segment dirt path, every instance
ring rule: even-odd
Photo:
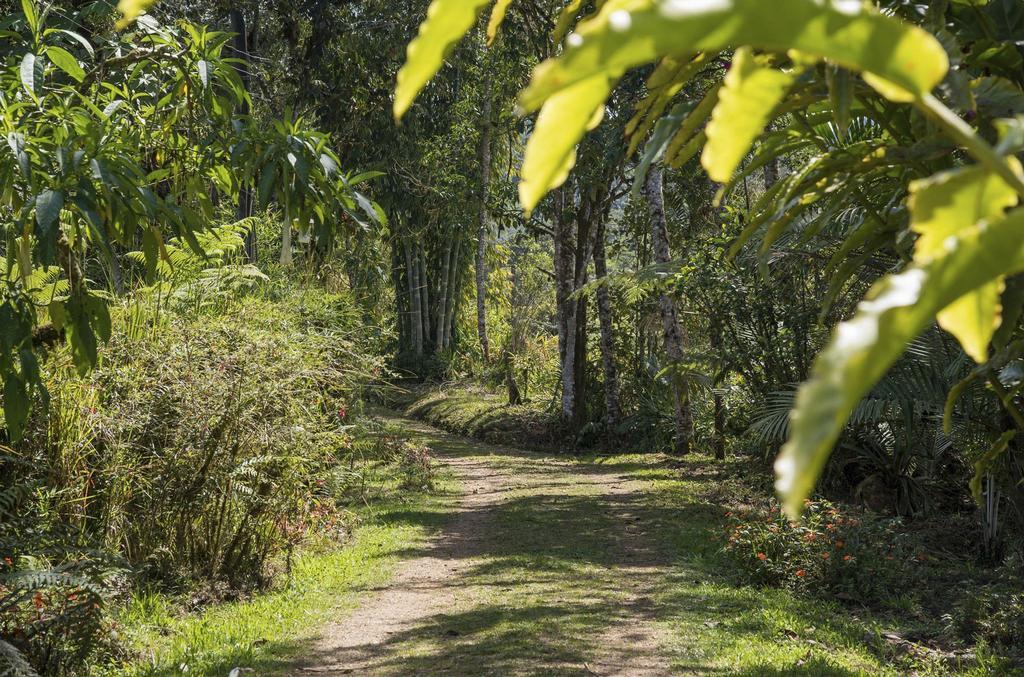
[[[462,488],[447,527],[426,547],[411,553],[386,588],[370,592],[356,610],[329,627],[295,674],[536,674],[667,675],[669,669],[659,653],[660,640],[652,616],[654,595],[664,565],[650,545],[634,508],[641,485],[597,466],[466,441],[414,422],[404,422],[455,474]]]

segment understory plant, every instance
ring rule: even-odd
[[[922,568],[929,557],[904,530],[901,520],[853,510],[822,500],[805,502],[805,519],[799,523],[789,520],[774,501],[758,507],[729,514],[722,538],[724,554],[736,565],[736,574],[746,582],[814,593],[863,603],[878,604],[898,597],[921,579]]]
[[[268,585],[308,534],[330,531],[343,519],[337,499],[324,488],[322,478],[353,454],[353,437],[347,432],[364,387],[380,374],[381,363],[349,295],[297,288],[274,301],[259,292],[245,293],[212,312],[189,306],[188,316],[135,298],[114,314],[114,334],[98,369],[80,377],[65,346],[54,349],[42,367],[50,405],[32,412],[23,440],[0,458],[0,637],[40,673],[61,674],[111,644],[108,609],[139,586],[192,594],[196,599],[210,601]]]

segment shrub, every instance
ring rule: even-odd
[[[312,290],[292,291],[277,302],[256,295],[189,317],[134,300],[116,320],[118,331],[104,350],[102,365],[85,377],[79,376],[65,347],[57,348],[43,367],[50,398],[48,410],[35,411],[24,441],[0,458],[0,638],[22,652],[37,670],[55,675],[80,662],[106,642],[104,606],[135,584],[184,591],[199,587],[224,592],[266,586],[276,568],[311,531],[343,529],[344,519],[333,496],[323,488],[322,479],[353,450],[347,410],[381,368],[349,297]]]
[[[737,566],[737,574],[747,582],[813,592],[866,603],[878,603],[898,595],[910,588],[922,573],[921,562],[928,559],[901,530],[901,521],[846,509],[826,501],[807,501],[804,520],[797,523],[790,522],[781,512],[777,503],[772,501],[764,506],[729,515],[724,534],[724,552]]]

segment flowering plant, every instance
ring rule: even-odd
[[[857,511],[828,502],[807,500],[804,519],[793,523],[781,512],[778,502],[772,501],[760,506],[726,514],[727,520],[721,537],[724,553],[738,565],[737,572],[744,581],[798,590],[813,589],[845,599],[867,602],[879,601],[904,591],[921,573],[928,556],[913,544],[901,530],[901,521]]]

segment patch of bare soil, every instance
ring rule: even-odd
[[[350,615],[327,627],[319,641],[293,674],[524,674],[662,675],[670,672],[659,652],[659,640],[654,621],[653,593],[663,572],[659,558],[648,545],[643,524],[630,508],[635,502],[629,499],[641,486],[614,473],[599,471],[578,472],[578,466],[549,459],[525,460],[530,471],[511,473],[493,460],[493,448],[453,437],[419,423],[408,422],[409,427],[430,439],[436,457],[455,471],[463,492],[446,527],[426,548],[411,554],[384,588],[372,591]],[[527,652],[516,665],[490,665],[486,654],[465,660],[459,654],[475,650],[473,638],[445,625],[454,610],[474,610],[490,591],[469,573],[488,558],[488,550],[502,541],[501,520],[495,518],[509,497],[527,491],[550,492],[552,487],[581,485],[586,486],[619,527],[611,540],[611,573],[625,589],[616,606],[609,609],[604,627],[597,635],[582,640],[592,648],[590,660],[567,665],[563,659]],[[433,643],[449,645],[447,660],[433,665],[412,639],[430,636]],[[502,448],[503,456],[531,455]],[[458,452],[446,450],[444,440],[452,441]],[[538,523],[543,526],[544,514],[538,514]]]

